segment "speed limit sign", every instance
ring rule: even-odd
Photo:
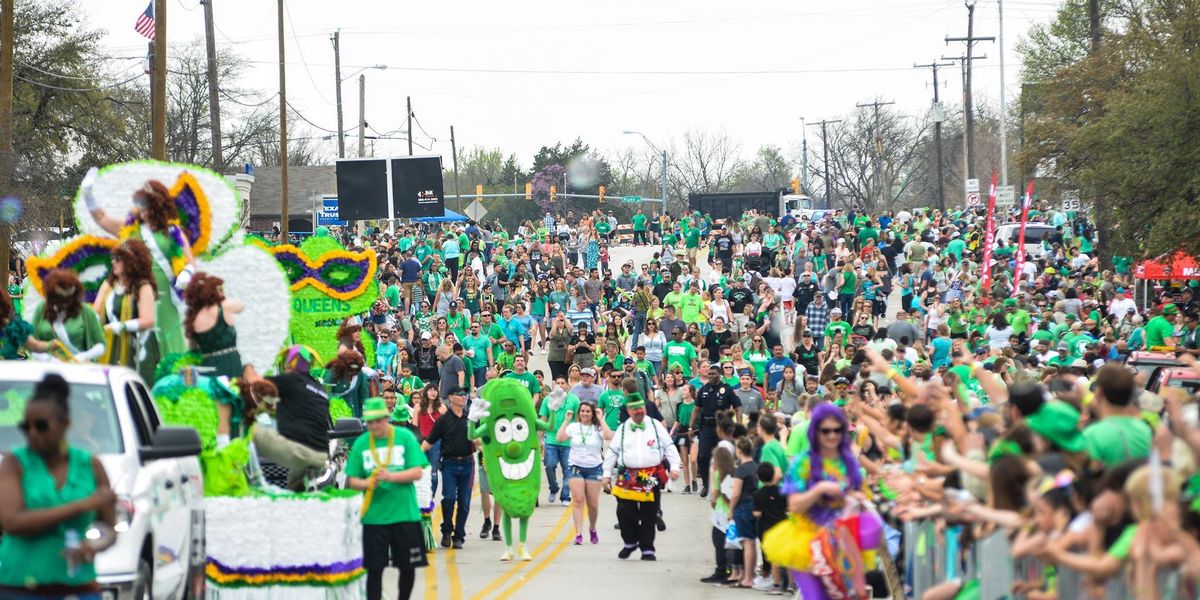
[[[1061,199],[1061,211],[1068,212],[1079,211],[1081,207],[1081,202],[1078,190],[1066,190],[1062,192]]]
[[[966,197],[966,204],[968,208],[978,206],[981,204],[981,200],[980,193],[977,191],[973,192],[967,192]]]

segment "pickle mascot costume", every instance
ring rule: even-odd
[[[511,561],[515,555],[525,562],[532,559],[525,547],[529,519],[534,509],[540,492],[542,459],[539,440],[536,431],[548,431],[549,423],[539,420],[529,391],[521,382],[511,379],[495,379],[488,382],[481,390],[479,398],[473,401],[468,412],[468,419],[476,425],[469,428],[469,438],[482,440],[483,465],[494,497],[503,512],[501,522],[506,549],[500,560]],[[514,550],[511,518],[519,518],[519,543]]]

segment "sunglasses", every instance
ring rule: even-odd
[[[36,419],[31,422],[25,421],[21,421],[17,424],[17,428],[25,434],[29,433],[31,429],[35,430],[39,433],[46,433],[50,427],[50,422],[45,419]]]
[[[841,426],[836,428],[822,428],[819,430],[821,435],[841,435],[844,430]]]

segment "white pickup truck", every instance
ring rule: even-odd
[[[117,543],[96,557],[97,574],[104,600],[198,598],[203,596],[205,555],[202,472],[197,458],[202,444],[194,429],[160,426],[160,418],[146,385],[133,370],[117,367],[0,360],[0,455],[25,443],[16,425],[23,417],[24,405],[36,383],[50,372],[60,373],[70,384],[71,425],[68,434],[70,444],[99,456],[117,496]]]

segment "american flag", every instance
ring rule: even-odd
[[[135,25],[135,30],[140,34],[150,40],[155,40],[155,31],[156,25],[153,10],[153,0],[148,4],[145,10],[138,18]]]

